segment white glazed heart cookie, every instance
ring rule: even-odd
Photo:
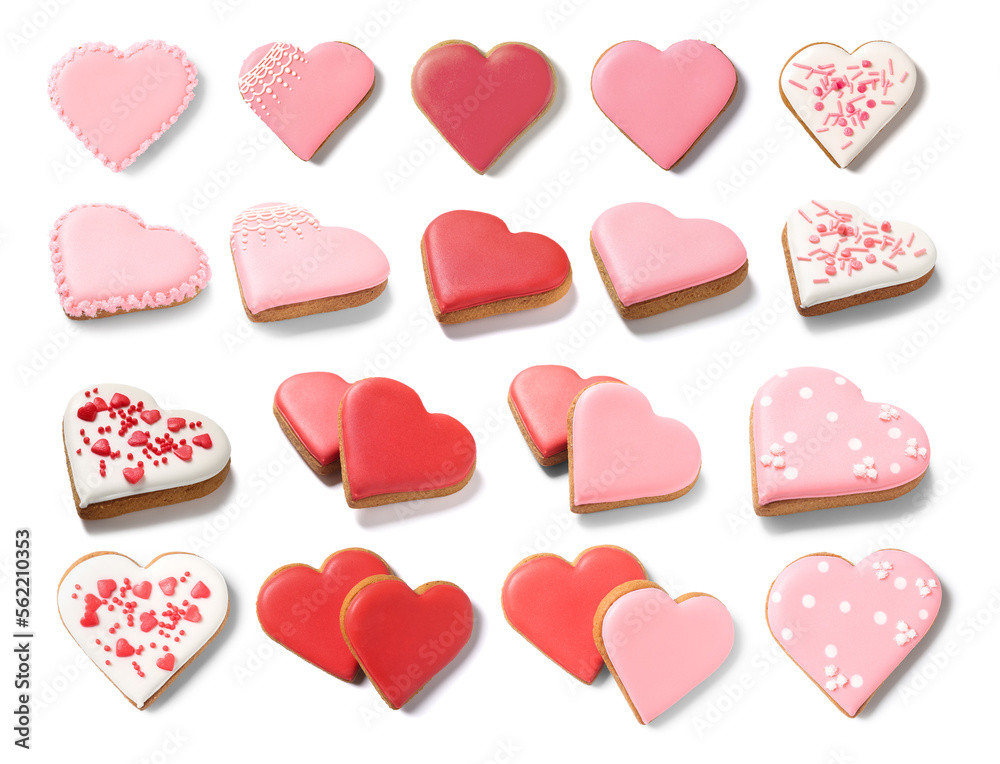
[[[780,90],[783,101],[837,167],[847,167],[878,133],[903,107],[915,90],[917,74],[913,61],[896,45],[881,40],[864,44],[851,53],[837,45],[823,42],[809,45],[795,52],[785,65],[780,76]]]
[[[189,553],[169,553],[161,555],[144,567],[124,555],[112,552],[98,552],[82,558],[71,565],[60,582],[57,595],[59,615],[70,634],[85,652],[131,703],[141,710],[148,708],[168,686],[220,632],[228,618],[229,598],[226,582],[220,572],[204,559]]]
[[[928,281],[935,267],[937,253],[933,242],[921,229],[902,221],[877,220],[866,215],[862,209],[842,201],[815,200],[799,206],[790,214],[782,236],[787,268],[797,309],[801,315],[812,316],[837,311],[851,306],[893,297],[916,290]]]
[[[71,397],[63,417],[63,437],[72,490],[78,513],[84,519],[107,518],[155,506],[162,506],[205,496],[221,485],[229,472],[231,448],[225,432],[214,422],[198,413],[185,410],[163,411],[149,394],[138,388],[117,384],[102,384],[82,390]]]

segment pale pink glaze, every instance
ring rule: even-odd
[[[240,72],[239,86],[242,97],[268,127],[301,159],[309,160],[329,136],[358,106],[372,88],[375,76],[374,64],[364,52],[352,45],[341,42],[324,42],[306,52],[290,43],[274,43],[262,46],[251,53],[244,62]]]
[[[700,446],[693,432],[680,421],[656,415],[644,395],[635,388],[620,383],[601,383],[585,389],[577,399],[572,419],[572,456],[575,505],[625,501],[674,493],[693,483],[699,474],[701,463]]]
[[[620,301],[627,306],[700,285],[729,275],[740,269],[747,260],[746,248],[736,234],[725,226],[712,220],[679,218],[663,208],[651,203],[636,202],[615,206],[602,213],[593,224],[591,234],[594,244]]]
[[[117,173],[128,166],[172,125],[194,97],[197,70],[181,48],[158,41],[146,41],[132,46],[125,51],[102,43],[90,43],[73,49],[54,65],[49,80],[49,94],[54,109],[73,132],[102,163]]]
[[[930,452],[926,432],[914,417],[893,405],[866,401],[858,387],[832,370],[814,367],[801,367],[778,373],[760,388],[753,402],[754,461],[759,503],[764,504],[781,500],[838,496],[886,490],[901,486],[923,474],[929,462]]]
[[[253,314],[270,308],[354,293],[377,286],[388,279],[389,263],[381,249],[364,234],[345,228],[321,226],[316,218],[302,207],[280,203],[269,203],[251,207],[238,215],[232,229],[231,246],[244,301]]]
[[[648,587],[631,591],[616,599],[604,616],[601,633],[609,659],[624,689],[644,724],[660,715],[718,669],[729,655],[734,642],[734,626],[732,617],[723,603],[709,595],[694,595],[677,604],[663,589]]]
[[[192,297],[205,287],[211,276],[206,254],[190,237],[169,227],[147,226],[139,216],[123,207],[100,204],[85,204],[71,208],[58,219],[50,235],[51,260],[61,305],[68,315],[76,317],[94,317],[100,310],[110,313],[168,306]]]
[[[620,43],[605,52],[594,67],[591,86],[595,101],[608,118],[661,167],[668,170],[685,154],[726,107],[737,85],[736,71],[729,59],[713,45],[698,40],[687,40],[676,43],[663,51],[643,42],[629,41]]]
[[[772,634],[784,650],[836,704],[852,717],[920,641],[933,624],[941,604],[942,591],[935,572],[919,558],[902,550],[877,551],[854,565],[837,555],[806,555],[787,566],[772,583],[767,604],[767,620]]]

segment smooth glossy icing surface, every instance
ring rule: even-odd
[[[900,550],[889,549],[876,552],[854,564],[836,555],[820,554],[803,557],[787,566],[774,581],[767,599],[767,624],[778,643],[832,701],[853,717],[896,667],[907,657],[931,627],[940,608],[943,591],[936,575],[920,558]]]
[[[931,455],[926,431],[914,417],[893,404],[866,401],[858,387],[834,371],[816,367],[800,367],[781,372],[759,388],[753,404],[753,436],[757,491],[760,505],[782,500],[837,496],[887,490],[901,486],[919,477],[926,471]]]
[[[274,404],[309,453],[324,467],[339,460],[339,445],[338,422],[340,402],[350,383],[335,374],[327,372],[309,372],[294,375],[282,382],[275,393]]]
[[[736,234],[725,226],[712,220],[679,218],[664,208],[649,203],[638,202],[619,205],[608,209],[597,218],[591,229],[592,240],[620,300],[627,306],[683,290],[725,277],[740,269],[747,260],[746,248]]]
[[[898,46],[883,40],[863,44],[853,54],[836,45],[824,42],[810,45],[797,52],[782,69],[780,80],[781,91],[788,105],[811,134],[840,167],[847,166],[900,110],[913,93],[916,85],[917,73],[914,63]]]
[[[144,568],[118,553],[99,553],[75,563],[59,585],[57,596],[59,614],[68,631],[99,669],[131,700],[140,708],[214,637],[227,618],[229,605],[228,588],[220,572],[204,559],[188,553],[168,553]]]
[[[737,75],[732,62],[718,49],[711,44],[696,40],[686,40],[674,44],[662,51],[644,42],[628,41],[617,44],[604,53],[594,67],[591,85],[594,98],[601,110],[634,143],[660,166],[668,170],[685,154],[727,106],[737,86]]]

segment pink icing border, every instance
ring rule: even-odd
[[[50,233],[50,249],[52,266],[61,306],[68,315],[95,317],[100,310],[110,313],[125,312],[149,308],[166,307],[195,296],[199,290],[204,288],[211,277],[211,271],[206,253],[190,236],[169,226],[149,226],[135,213],[123,206],[97,203],[77,204],[58,218]],[[73,302],[63,274],[62,254],[59,249],[58,238],[61,226],[65,219],[76,210],[94,207],[117,209],[129,215],[145,230],[173,232],[190,242],[198,253],[200,266],[187,282],[171,289],[168,294],[144,292],[141,299],[130,293],[129,298],[115,297],[106,300]]]
[[[184,50],[177,46],[158,40],[147,40],[132,45],[123,52],[115,46],[109,45],[102,42],[88,43],[72,49],[59,60],[52,68],[48,82],[48,93],[53,106],[59,117],[84,144],[98,160],[114,172],[119,172],[127,167],[170,127],[187,107],[194,96],[194,89],[197,84],[197,67],[188,59]],[[109,52],[119,58],[127,58],[139,51],[150,47],[159,49],[177,58],[188,73],[188,83],[186,94],[178,108],[167,122],[162,123],[160,129],[151,134],[129,157],[120,164],[110,160],[93,144],[83,130],[73,123],[61,106],[56,89],[56,82],[64,67],[76,58],[90,52]]]

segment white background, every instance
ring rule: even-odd
[[[636,756],[673,760],[922,761],[974,753],[995,727],[1000,576],[995,566],[996,502],[991,489],[1000,442],[996,418],[996,102],[995,4],[938,0],[825,4],[745,0],[704,2],[389,0],[343,3],[212,0],[164,3],[10,0],[4,5],[0,62],[7,78],[2,120],[4,308],[6,435],[3,442],[2,631],[11,623],[13,528],[31,527],[34,546],[34,754],[42,759],[212,761],[245,756],[385,761],[507,761],[542,762]],[[504,622],[498,595],[507,571],[526,554],[549,550],[569,557],[603,542],[630,548],[669,592],[710,591],[728,605],[736,621],[736,648],[719,672],[648,728],[639,727],[607,672],[590,687],[575,683]],[[290,562],[318,563],[347,545],[375,549],[411,585],[442,578],[462,585],[476,605],[477,630],[461,658],[403,711],[389,711],[368,683],[342,684],[275,645],[260,631],[253,608],[258,586],[273,569]],[[761,520],[751,511],[746,417],[756,388],[777,370],[796,365],[826,365],[858,383],[871,399],[895,402],[922,419],[933,443],[933,462],[919,490],[890,503]],[[919,554],[940,574],[946,600],[934,629],[856,720],[844,717],[777,648],[762,617],[767,586],[784,565],[803,554],[828,550],[855,560],[884,545]],[[380,372],[415,387],[429,409],[453,414],[477,434],[480,463],[471,484],[457,495],[413,506],[350,510],[338,481],[318,479],[291,449],[271,415],[272,393],[284,377],[307,370],[332,370],[351,380]],[[642,389],[659,413],[686,421],[700,438],[705,461],[697,487],[680,501],[579,517],[569,514],[565,467],[542,470],[532,458],[504,403],[508,384],[519,370],[537,363],[565,363],[583,374],[612,374]],[[202,553],[226,575],[233,600],[229,626],[149,712],[134,710],[85,659],[56,617],[55,586],[69,563],[95,550],[117,550],[142,562],[170,549]],[[64,401],[78,388],[115,380],[149,389],[163,405],[199,409],[224,426],[233,442],[233,470],[224,487],[204,500],[83,524],[73,510],[59,434]],[[215,278],[195,301],[179,308],[82,323],[67,321],[58,306],[48,260],[48,230],[64,209],[81,202],[124,203],[147,221],[188,231],[208,252]],[[386,293],[366,308],[254,326],[243,314],[228,248],[230,222],[242,208],[265,201],[298,202],[327,224],[353,227],[372,237],[387,253],[393,270]],[[912,295],[807,321],[792,310],[779,235],[788,212],[807,199],[825,197],[876,206],[923,227],[939,246],[939,267],[927,287]],[[86,153],[48,106],[48,70],[70,47],[93,40],[126,46],[149,37],[179,44],[200,69],[197,96],[174,128],[122,175],[113,174]],[[729,295],[627,325],[613,312],[588,250],[588,226],[606,207],[632,200],[654,201],[682,216],[715,218],[737,231],[749,250],[750,279]],[[530,42],[551,57],[560,81],[555,106],[486,177],[477,176],[436,134],[410,99],[408,74],[425,48],[460,37],[486,48],[507,40]],[[611,44],[636,37],[661,47],[697,35],[718,45],[739,69],[739,92],[730,110],[674,172],[663,172],[611,127],[590,98],[589,75],[596,59]],[[444,328],[432,321],[420,264],[419,237],[431,218],[453,208],[481,209],[557,239],[571,255],[575,279],[568,297],[544,309]],[[792,51],[821,39],[853,48],[873,38],[894,40],[917,62],[921,84],[908,107],[850,170],[837,169],[789,115],[778,96],[777,74]],[[235,79],[244,55],[263,43],[285,39],[306,48],[331,38],[359,43],[378,67],[375,93],[311,163],[302,163],[270,135],[239,97]],[[12,682],[4,678],[1,708],[13,705]]]

